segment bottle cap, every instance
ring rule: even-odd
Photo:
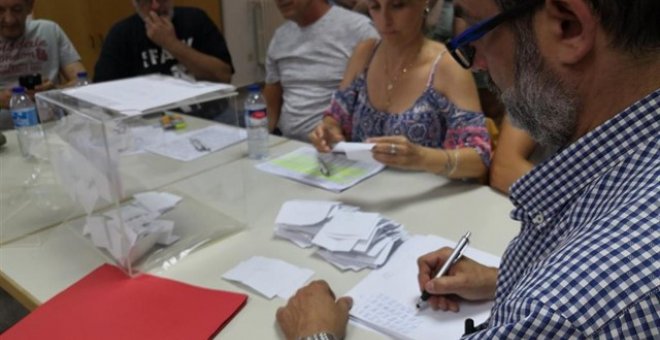
[[[12,87],[12,93],[15,94],[21,94],[25,93],[25,88],[22,86]]]
[[[252,84],[247,87],[247,88],[249,92],[259,92],[260,90],[260,85],[258,84]]]
[[[87,78],[88,75],[87,72],[83,71],[77,73],[77,78]]]

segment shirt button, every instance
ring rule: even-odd
[[[544,217],[542,213],[540,213],[535,216],[534,216],[532,221],[536,224],[540,224],[544,222]]]

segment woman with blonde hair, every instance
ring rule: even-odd
[[[360,141],[375,143],[373,158],[389,166],[437,173],[453,178],[478,178],[486,175],[490,160],[490,142],[472,75],[455,62],[444,46],[424,37],[423,27],[428,10],[428,0],[368,0],[370,14],[381,37],[380,41],[373,39],[364,41],[357,46],[349,62],[342,82],[321,122],[310,135],[310,139],[319,152],[329,152],[333,144],[343,140]]]

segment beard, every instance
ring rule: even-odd
[[[502,92],[489,77],[488,82],[490,90],[499,95],[500,99],[505,106],[514,125],[527,131],[535,141],[542,145],[555,149],[560,149],[569,143],[575,131],[577,119],[577,109],[579,102],[577,96],[569,91],[559,78],[544,62],[534,38],[528,29],[518,33],[518,44],[515,57],[515,84]]]

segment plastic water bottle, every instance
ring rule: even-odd
[[[262,95],[258,84],[253,84],[248,87],[249,92],[244,104],[248,146],[248,157],[252,159],[263,159],[268,157],[268,135],[269,137],[266,103]]]
[[[18,138],[20,151],[24,158],[32,158],[31,147],[43,137],[39,121],[35,104],[27,95],[24,87],[19,87],[12,88],[12,96],[10,100],[10,109],[14,125]]]
[[[76,86],[82,86],[89,85],[90,83],[88,79],[88,75],[87,72],[82,71],[77,73],[77,79]]]

